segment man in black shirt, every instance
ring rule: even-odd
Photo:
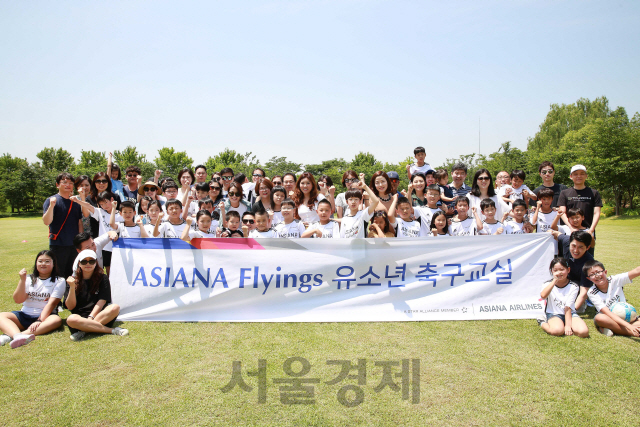
[[[125,173],[128,184],[123,188],[123,192],[126,198],[130,201],[137,203],[138,189],[141,182],[141,169],[136,166],[128,166]]]
[[[43,205],[43,223],[49,227],[49,240],[50,250],[55,253],[60,275],[65,278],[71,275],[74,261],[77,254],[73,241],[74,237],[83,230],[79,222],[83,216],[82,209],[78,203],[74,203],[70,198],[73,194],[74,186],[74,177],[70,174],[65,172],[59,174],[56,179],[56,186],[59,190],[58,194],[46,199]]]
[[[595,238],[595,233],[596,227],[599,221],[602,204],[601,196],[598,191],[585,185],[587,177],[586,167],[582,165],[576,165],[571,168],[570,178],[574,183],[574,187],[561,191],[558,201],[558,211],[566,225],[568,222],[566,216],[567,210],[571,208],[580,208],[584,213],[584,218],[583,225],[591,235]]]
[[[555,169],[553,164],[549,161],[545,161],[540,164],[539,168],[539,172],[543,182],[544,183],[533,190],[537,197],[541,189],[547,188],[552,189],[554,193],[553,200],[551,206],[552,208],[558,207],[558,202],[561,191],[567,189],[568,187],[562,184],[554,183]],[[536,200],[530,199],[529,205],[535,207],[536,205]]]

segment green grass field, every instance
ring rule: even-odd
[[[640,424],[640,400],[636,389],[640,381],[640,340],[599,335],[592,324],[593,309],[585,316],[591,332],[590,339],[548,337],[533,320],[454,322],[326,323],[165,323],[131,322],[121,325],[130,329],[130,337],[94,336],[77,343],[70,341],[67,327],[17,349],[1,346],[0,385],[0,425],[122,426],[141,425],[266,425],[273,426],[392,425],[549,425],[636,426]],[[20,268],[32,269],[35,253],[47,247],[46,230],[39,218],[0,219],[0,312],[20,309],[12,299]],[[596,256],[612,274],[627,271],[640,264],[640,217],[608,218],[599,223]],[[308,378],[317,378],[314,404],[281,404],[279,386],[271,380],[285,377],[282,363],[291,356],[305,357],[312,365]],[[373,364],[378,360],[420,359],[420,401],[402,400],[402,393],[388,387],[378,392],[373,390],[382,380],[382,368]],[[339,367],[325,364],[329,359],[367,360],[367,373],[363,404],[351,408],[340,405],[336,396],[340,387],[357,382],[349,379],[336,385],[324,384],[338,375]],[[237,388],[225,394],[220,390],[231,378],[233,360],[242,361],[244,378],[254,389],[247,393]],[[258,403],[257,378],[246,375],[246,369],[257,370],[258,359],[267,359],[267,381],[266,403]],[[624,289],[629,303],[640,307],[640,283]]]

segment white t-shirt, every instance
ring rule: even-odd
[[[463,221],[453,221],[449,227],[449,234],[452,236],[468,236],[477,234],[477,227],[475,218],[468,217]]]
[[[242,184],[244,199],[252,203],[256,196],[255,191],[256,184],[253,182],[250,182]]]
[[[623,290],[623,286],[632,283],[627,272],[608,277],[608,281],[609,283],[607,292],[601,292],[595,284],[590,288],[587,294],[589,299],[598,311],[599,313],[605,306],[610,309],[610,307],[617,302],[626,302]]]
[[[438,237],[440,238],[445,237],[451,237],[449,233],[448,235],[448,231],[446,234],[439,234],[439,233],[435,235],[434,236],[432,232],[431,234],[430,232],[429,237],[435,237],[433,238]]]
[[[237,211],[240,216],[241,219],[242,217],[242,215],[247,211],[247,207],[242,203],[240,203],[238,207],[229,206],[228,209],[225,205],[225,214],[230,211]]]
[[[433,215],[437,212],[442,210],[439,208],[432,209],[427,206],[420,207],[414,207],[414,216],[417,218],[421,218],[421,222],[420,226],[421,232],[420,236],[426,236],[432,233],[431,232],[430,228]]]
[[[525,229],[524,230],[525,223],[524,221],[520,223],[519,223],[513,219],[507,219],[504,224],[504,228],[505,230],[504,234],[526,234]]]
[[[496,209],[496,213],[494,218],[499,219],[503,217],[504,213],[508,212],[512,209],[497,195],[488,198],[495,202]],[[486,217],[482,213],[481,206],[481,202],[483,198],[475,196],[469,192],[466,196],[469,200],[469,212],[472,212],[471,208],[475,207],[480,216],[481,220],[484,220]]]
[[[50,298],[57,298],[61,299],[64,295],[66,287],[66,280],[59,276],[55,282],[50,278],[43,280],[37,277],[35,285],[32,282],[31,275],[27,275],[25,283],[25,290],[27,294],[27,299],[25,300],[21,311],[31,316],[39,316],[44,308],[45,308]]]
[[[144,227],[147,232],[148,236],[150,237],[154,237],[153,233],[154,231],[155,226],[152,224],[145,224]],[[160,237],[159,235],[158,237]]]
[[[503,224],[499,221],[498,221],[494,224],[490,224],[483,220],[482,222],[483,226],[483,229],[478,231],[479,236],[480,235],[495,235],[498,229],[502,227],[503,231],[502,235],[507,233],[505,228]]]
[[[425,235],[421,233],[421,224],[417,221],[406,221],[399,217],[396,218],[394,223],[391,223],[392,227],[397,230],[397,238],[413,238],[423,236]]]
[[[120,223],[117,223],[118,228],[117,232],[120,237],[125,238],[139,238],[141,237],[140,228],[136,225],[135,225],[131,227],[125,226],[123,222],[118,222]]]
[[[319,222],[315,222],[311,224],[307,230],[315,230],[317,229],[322,231],[322,238],[340,238],[340,228],[338,222],[330,220],[327,224],[323,225]],[[313,237],[318,237],[314,235]]]
[[[273,227],[278,224],[285,221],[282,215],[281,211],[274,211],[272,220],[271,225]]]
[[[564,309],[565,307],[569,307],[573,313],[576,309],[575,306],[575,302],[579,293],[579,285],[571,281],[569,281],[565,286],[561,288],[554,286],[551,291],[546,300],[547,301],[545,313],[556,314],[565,314]],[[541,289],[544,289],[551,281],[551,280],[544,283]]]
[[[506,197],[506,189],[511,187],[512,191],[508,197],[512,202],[518,199],[524,200],[523,191],[526,190],[530,193],[534,192],[528,188],[526,184],[522,184],[518,189],[513,188],[510,184],[506,184],[500,188],[498,194],[499,196]]]
[[[90,214],[92,218],[96,219],[99,225],[99,230],[98,235],[102,235],[110,231],[114,231],[110,225],[110,214],[98,207],[94,207],[94,212]],[[119,213],[115,213],[115,222],[124,222],[124,219]],[[111,240],[102,250],[111,251],[112,247]]]
[[[309,209],[309,207],[304,203],[298,206],[298,214],[301,220],[310,224],[314,222],[319,222],[319,217],[317,213],[318,202],[324,199],[326,197],[322,194],[318,194],[316,201],[314,203],[313,209]]]
[[[290,223],[286,224],[282,222],[276,225],[273,229],[277,233],[279,238],[301,238],[302,233],[306,230],[302,222],[297,220],[295,220]]]
[[[432,169],[430,165],[425,162],[426,163],[422,166],[418,166],[418,165],[414,163],[410,165],[410,174],[413,176],[416,172],[420,172],[425,173],[430,170]]]
[[[537,222],[532,224],[537,226],[537,233],[545,233],[551,229],[551,225],[558,213],[552,210],[552,212],[548,213],[544,213],[540,211],[538,213]]]
[[[354,216],[351,216],[350,211],[347,212],[345,216],[343,216],[340,229],[340,238],[366,238],[365,231],[364,222],[368,221],[372,218],[373,214],[369,213],[369,209],[367,208],[357,212]]]
[[[336,211],[338,207],[342,207],[343,209],[343,214],[344,214],[346,209],[348,209],[348,206],[346,202],[345,195],[347,193],[340,193],[335,199],[335,203]]]
[[[204,232],[198,229],[198,230],[189,229],[188,235],[189,239],[200,238],[216,238],[215,229],[214,227],[207,232]],[[213,228],[213,233],[211,232],[212,230]]]
[[[184,229],[187,225],[186,221],[182,221],[182,223],[177,225],[172,224],[168,221],[162,222],[158,228],[159,235],[156,237],[165,238],[181,238]]]
[[[261,232],[256,229],[250,231],[248,237],[253,239],[260,238],[277,238],[279,237],[278,232],[277,232],[272,228],[264,232]]]

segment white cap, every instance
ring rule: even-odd
[[[87,258],[90,258],[97,259],[97,255],[94,251],[89,249],[85,249],[79,253],[76,259],[76,263]]]
[[[586,173],[587,171],[585,166],[580,164],[576,165],[574,165],[571,169],[570,174],[571,174],[576,171],[581,170],[585,172]]]

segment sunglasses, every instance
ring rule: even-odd
[[[278,181],[273,181],[273,185],[276,186],[282,186],[282,182]]]
[[[220,181],[220,177],[212,177],[212,180],[215,181]]]
[[[95,265],[96,261],[95,259],[83,259],[85,260],[81,260],[80,263],[82,265],[87,265],[87,264],[91,265]]]
[[[143,190],[144,191],[146,192],[151,191],[157,191],[157,188],[155,187],[144,187]]]
[[[546,174],[550,174],[554,173],[554,170],[543,170],[542,169],[541,174],[546,175]]]
[[[252,219],[244,219],[242,220],[243,224],[253,224],[256,222]]]
[[[128,174],[127,173],[127,177],[136,177],[139,175],[135,174],[130,174],[132,173]]]
[[[490,179],[490,177],[478,177],[477,180],[480,181],[489,181]]]
[[[254,174],[251,176],[256,177],[262,177],[260,178],[264,177],[263,175],[259,174]]]
[[[233,176],[224,176],[223,175],[222,180],[227,181],[229,181],[233,179]]]
[[[239,193],[235,192],[230,192],[229,191],[228,196],[233,197],[239,197],[240,195]]]
[[[108,180],[104,179],[100,179],[93,181],[97,184],[104,184],[108,183]]]
[[[210,186],[210,190],[220,191],[221,189],[221,187],[217,186]]]
[[[345,183],[355,183],[359,181],[357,178],[353,178],[351,179],[347,179],[346,178]]]

